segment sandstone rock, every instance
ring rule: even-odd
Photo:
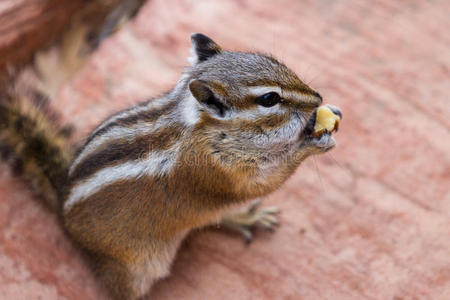
[[[40,0],[36,1],[26,0],[7,0],[0,2],[0,76],[5,76],[7,66],[11,66],[22,65],[29,62],[35,51],[47,45],[56,39],[68,23],[72,14],[80,7],[83,1],[79,0],[72,1],[68,0],[61,1],[57,0]]]
[[[282,59],[308,83],[321,92],[326,102],[339,106],[345,116],[336,137],[339,145],[333,153],[307,161],[281,189],[269,197],[267,203],[282,207],[281,227],[275,234],[259,232],[253,244],[247,247],[239,237],[216,230],[205,230],[193,233],[185,242],[174,265],[172,276],[156,285],[148,299],[447,299],[450,293],[450,196],[448,185],[450,178],[450,146],[448,93],[449,33],[441,28],[450,28],[447,1],[420,2],[396,2],[385,0],[367,2],[333,1],[273,1],[243,0],[223,1],[153,0],[147,2],[135,20],[104,42],[90,60],[54,98],[53,103],[78,129],[77,139],[81,140],[97,123],[111,112],[163,92],[171,87],[185,66],[191,32],[204,32],[226,48],[270,52]],[[0,298],[33,299],[96,299],[103,294],[77,253],[61,233],[54,218],[38,205],[21,183],[12,179],[2,166],[0,205]]]

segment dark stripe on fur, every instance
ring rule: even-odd
[[[0,150],[2,159],[9,163],[14,175],[21,175],[32,183],[33,190],[43,197],[50,208],[55,210],[59,209],[58,197],[64,186],[69,165],[72,158],[71,147],[67,131],[62,134],[57,114],[51,110],[46,98],[31,92],[21,95],[11,92],[11,94],[3,94],[0,100]]]
[[[162,150],[166,149],[174,143],[179,137],[181,133],[181,126],[171,126],[148,135],[140,136],[131,141],[127,140],[121,140],[115,141],[98,151],[88,156],[78,164],[69,177],[70,182],[75,182],[87,178],[103,168],[120,164],[130,161],[142,159],[152,151],[157,150]]]
[[[147,111],[142,112],[126,117],[120,118],[114,122],[109,124],[103,128],[95,132],[88,138],[85,145],[89,144],[94,138],[103,134],[110,130],[112,128],[117,126],[128,127],[134,125],[140,121],[147,122],[152,122],[156,120],[159,116],[167,114],[171,110],[177,105],[177,102],[173,101],[168,103],[162,107],[158,109],[150,109]],[[146,105],[151,101],[148,101],[141,104],[140,106]]]

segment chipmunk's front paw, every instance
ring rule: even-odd
[[[253,239],[253,234],[251,230],[254,228],[260,228],[272,231],[274,231],[275,227],[279,226],[279,222],[276,215],[280,212],[279,208],[271,206],[267,207],[260,207],[261,201],[256,199],[248,209],[224,215],[221,220],[220,225],[226,228],[237,232],[243,235],[247,243],[250,243]]]

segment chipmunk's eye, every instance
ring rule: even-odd
[[[277,104],[281,101],[281,97],[275,92],[270,92],[256,98],[255,101],[258,104],[265,107],[271,107]]]

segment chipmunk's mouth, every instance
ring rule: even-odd
[[[342,114],[339,109],[333,106],[327,106],[316,108],[308,120],[303,131],[302,130],[301,138],[305,144],[309,144],[318,148],[322,151],[327,151],[333,148],[337,144],[331,133],[338,131],[339,122],[342,118]],[[320,114],[318,117],[318,113]]]
[[[312,137],[312,135],[314,132],[314,128],[316,120],[317,114],[317,110],[316,108],[307,122],[303,131],[301,135],[302,135],[303,138]]]
[[[305,127],[305,133],[310,135],[314,137],[320,137],[324,134],[331,133],[336,131],[337,133],[339,126],[339,124],[342,118],[342,114],[338,107],[327,104],[316,108],[312,114]]]

